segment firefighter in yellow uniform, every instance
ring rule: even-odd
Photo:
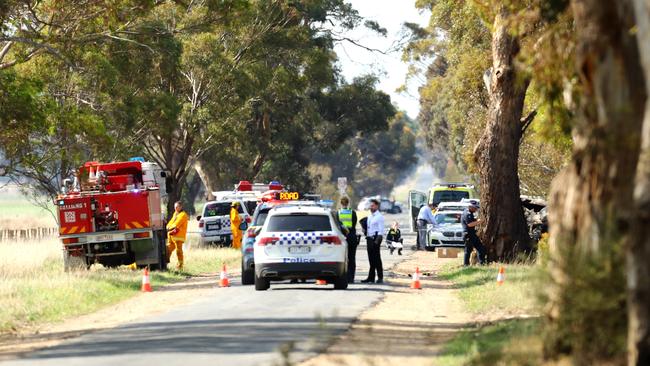
[[[236,249],[241,248],[243,234],[240,228],[242,221],[241,217],[239,213],[240,203],[236,201],[231,204],[230,218],[231,228],[233,240],[232,241],[232,247]]]
[[[183,210],[182,203],[179,201],[174,204],[175,211],[167,226],[168,237],[167,252],[167,262],[169,263],[172,252],[176,250],[178,261],[177,269],[182,270],[184,262],[183,253],[183,244],[186,239],[187,229],[189,218],[188,214]]]

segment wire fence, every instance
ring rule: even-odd
[[[16,229],[0,229],[0,242],[4,241],[27,240],[39,240],[53,237],[58,235],[58,228],[54,227],[42,227],[40,228]]]

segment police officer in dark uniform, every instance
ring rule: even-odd
[[[476,232],[476,226],[483,221],[475,218],[474,213],[480,208],[478,200],[470,200],[468,208],[465,209],[461,217],[461,222],[465,236],[465,242],[464,265],[469,267],[471,253],[474,248],[478,251],[478,260],[480,264],[484,264],[486,260],[486,251]]]
[[[348,245],[348,269],[347,273],[348,277],[348,283],[354,283],[354,280],[356,268],[356,252],[358,244],[356,231],[357,219],[356,212],[350,208],[350,203],[348,197],[342,197],[340,201],[341,207],[338,212],[338,220],[346,230],[346,238]]]

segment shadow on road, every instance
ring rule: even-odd
[[[330,318],[271,318],[267,319],[251,318],[218,319],[174,322],[158,322],[135,324],[82,337],[78,341],[70,342],[31,354],[24,359],[62,359],[72,357],[91,357],[121,354],[121,355],[149,353],[155,354],[180,352],[187,353],[222,354],[246,354],[276,352],[278,344],[296,342],[295,352],[306,351],[315,351],[314,345],[300,342],[313,337],[326,343],[331,336],[345,331],[354,319],[341,317]],[[373,321],[372,328],[368,329],[369,340],[389,339],[401,346],[396,348],[406,356],[412,351],[408,345],[420,343],[412,341],[413,337],[431,337],[431,329],[455,331],[467,324],[449,324],[383,321]],[[364,352],[366,345],[369,350],[378,351],[368,342],[353,342],[347,352],[355,353]],[[391,349],[390,354],[395,355],[396,349]]]

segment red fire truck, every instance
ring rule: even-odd
[[[166,196],[166,181],[167,173],[154,163],[146,162],[141,158],[133,158],[127,162],[114,162],[110,163],[86,162],[78,171],[73,182],[66,180],[61,194],[55,202],[58,209],[59,231],[64,250],[64,266],[66,271],[77,268],[88,268],[96,262],[108,267],[134,263],[140,266],[148,265],[153,269],[166,270],[166,232],[161,207],[161,199]]]

